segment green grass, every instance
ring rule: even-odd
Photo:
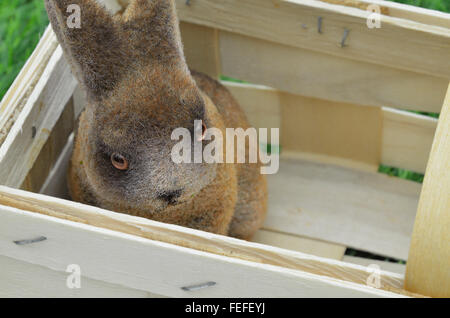
[[[0,100],[8,89],[23,66],[27,59],[33,51],[48,23],[48,19],[45,10],[43,0],[2,0],[0,3]]]
[[[378,172],[386,174],[390,176],[400,177],[401,178],[417,182],[422,183],[424,178],[424,174],[419,173],[403,169],[393,167],[384,165],[380,165],[378,171]]]

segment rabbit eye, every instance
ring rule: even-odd
[[[119,170],[127,170],[129,165],[128,162],[125,157],[117,153],[113,153],[111,156],[111,162],[114,167]]]

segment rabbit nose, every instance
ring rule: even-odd
[[[176,202],[176,198],[177,199],[181,196],[182,192],[181,188],[177,190],[171,191],[165,191],[158,195],[158,197],[159,199],[167,202],[170,204],[172,204]]]

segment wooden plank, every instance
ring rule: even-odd
[[[106,233],[119,237],[126,237],[127,247],[116,249],[122,256],[129,249],[141,256],[148,255],[149,259],[157,262],[159,256],[164,257],[159,266],[166,267],[167,255],[171,250],[184,251],[189,254],[189,258],[194,261],[196,255],[202,254],[198,261],[210,268],[216,276],[226,270],[221,269],[224,263],[232,264],[247,264],[253,269],[258,268],[270,271],[274,270],[283,275],[290,273],[297,275],[314,275],[315,278],[329,282],[329,279],[358,285],[358,289],[365,284],[369,274],[365,268],[311,255],[253,243],[173,225],[156,222],[149,220],[112,212],[93,207],[72,202],[4,187],[0,188],[0,202],[2,211],[0,236],[9,237],[6,241],[0,238],[0,244],[6,244],[10,248],[0,248],[4,253],[15,252],[3,255],[29,262],[45,256],[41,250],[31,255],[12,248],[10,242],[19,232],[21,237],[34,237],[42,235],[48,237],[57,236],[56,241],[52,239],[50,246],[70,244],[66,240],[73,241],[76,236],[76,246],[72,244],[70,253],[79,249],[76,253],[83,253],[87,246],[109,253],[110,248],[95,240],[90,242],[90,231],[101,232],[100,239],[114,245],[113,241],[105,237]],[[381,278],[381,288],[401,293],[402,276],[385,272]],[[138,274],[147,267],[144,263],[134,259],[135,265],[123,272]],[[277,295],[278,289],[270,288],[270,280],[262,285],[261,295]],[[182,295],[174,290],[170,293],[154,289],[143,289],[151,292],[167,296]],[[185,269],[189,271],[189,267],[180,267],[175,264],[186,264],[182,259],[173,259],[169,262],[177,267],[177,271]],[[247,295],[258,296],[254,294],[248,294],[249,289],[244,289],[233,294],[229,290],[227,295],[232,296]],[[146,252],[138,251],[138,241],[146,244]],[[177,272],[176,277],[189,279],[191,274]],[[160,245],[161,251],[153,253],[149,245]],[[68,234],[69,229],[82,228],[78,234]],[[120,260],[112,261],[111,256],[104,259],[107,265],[112,262],[119,264]],[[217,259],[220,266],[211,263],[207,266],[208,259]],[[58,226],[52,226],[56,223],[61,224],[69,224],[62,229]],[[86,261],[78,258],[70,263]],[[194,271],[201,275],[197,264]],[[142,270],[134,272],[137,265]],[[240,278],[248,275],[242,272]],[[231,278],[224,277],[224,283]],[[131,288],[142,289],[135,286],[127,286]],[[222,290],[216,295],[224,295]],[[44,229],[39,231],[41,223]],[[157,279],[165,279],[159,275]],[[122,270],[116,270],[115,275]],[[176,244],[170,248],[169,244]],[[278,284],[277,280],[271,282]],[[161,267],[158,271],[165,270]],[[119,282],[107,280],[113,283]],[[280,295],[286,295],[283,291]]]
[[[411,291],[416,291],[434,297],[450,297],[450,268],[449,264],[450,256],[450,141],[450,84],[447,96],[441,113],[426,172],[413,232],[405,283],[406,288]]]
[[[0,149],[0,170],[3,172],[0,175],[0,183],[6,185],[16,187],[20,187],[34,163],[42,148],[48,139],[50,134],[68,101],[71,97],[76,86],[76,81],[73,77],[67,64],[63,56],[62,50],[59,46],[52,56],[38,82],[34,88],[33,92],[29,97],[23,109]],[[21,160],[17,160],[20,156]]]
[[[398,70],[384,66],[347,59],[309,50],[279,44],[228,32],[219,32],[219,38],[222,73],[228,76],[254,83],[276,88],[294,94],[341,102],[363,105],[380,106],[386,106],[406,109],[439,112],[446,92],[448,81],[437,77],[419,74],[414,72]]]
[[[376,171],[380,163],[424,173],[437,123],[436,119],[403,111],[387,108],[369,107],[344,103],[340,103],[283,93],[277,90],[265,86],[227,82],[222,82],[239,102],[253,126],[259,128],[281,128],[281,143],[284,157],[312,160],[328,164],[335,164],[361,170]]]
[[[81,288],[75,288],[71,289],[67,287],[66,282],[68,277],[71,273],[55,271],[45,267],[17,260],[4,256],[0,256],[0,282],[0,297],[13,298],[97,298],[125,298],[138,298],[150,297],[155,298],[159,296],[143,291],[135,290],[118,285],[100,281],[81,276]]]
[[[334,4],[344,6],[361,9],[362,10],[368,10],[371,3],[372,2],[360,0],[318,0],[324,2],[331,4]],[[389,15],[389,10],[385,7],[381,7],[380,5],[379,9],[381,14],[385,15]]]
[[[2,252],[5,256],[60,271],[65,270],[70,263],[79,265],[85,277],[165,296],[180,297],[268,297],[312,297],[316,296],[329,297],[398,297],[402,294],[395,293],[299,271],[212,254],[103,229],[87,225],[10,208],[2,207],[2,217],[0,243]],[[47,240],[38,244],[27,246],[14,245],[11,241],[36,235],[38,233],[45,233]],[[186,293],[181,287],[203,283],[209,281],[216,282],[214,287]],[[71,246],[69,251],[66,246]]]
[[[70,200],[67,182],[67,175],[69,163],[71,156],[73,148],[74,134],[72,133],[67,140],[65,145],[57,161],[48,175],[46,179],[39,192],[40,193],[51,196]]]
[[[343,104],[283,93],[277,90],[264,86],[249,84],[244,84],[222,81],[237,100],[245,112],[251,125],[257,128],[281,128],[282,157],[297,159],[304,159],[362,170],[377,172],[379,163],[380,133],[379,129],[380,121],[378,108]],[[340,146],[348,143],[348,138],[353,139],[352,147],[344,147]],[[371,123],[365,126],[360,124],[361,118]],[[364,137],[373,136],[372,143],[367,142]],[[334,116],[337,112],[337,117],[342,120],[338,126]],[[347,116],[340,115],[341,111],[351,115]],[[306,123],[307,129],[301,126]],[[331,108],[331,114],[326,112]],[[349,131],[353,126],[353,132]]]
[[[47,28],[36,48],[1,101],[0,106],[0,146],[1,146],[9,132],[26,103],[44,70],[50,58],[57,47],[58,43],[51,27],[47,27]]]
[[[399,167],[418,172],[424,173],[430,152],[437,125],[437,119],[387,108],[383,108],[382,114],[383,116],[383,132],[381,158],[382,163],[390,166]]]
[[[252,240],[254,242],[273,246],[281,248],[300,252],[308,254],[331,259],[342,260],[346,249],[346,247],[341,245],[307,238],[289,234],[264,229],[260,229],[255,235]]]
[[[411,5],[407,5],[390,1],[376,0],[319,0],[334,4],[353,6],[366,11],[369,5],[378,5],[380,9],[381,14],[414,21],[421,23],[450,28],[450,14],[438,11],[423,8]]]
[[[39,192],[47,178],[51,170],[55,165],[60,156],[61,153],[66,144],[68,139],[74,128],[74,113],[73,98],[71,98],[65,107],[57,122],[51,132],[50,135],[35,161],[33,166],[22,184],[21,189],[34,192]]]
[[[280,95],[277,90],[267,87],[258,85],[244,84],[222,81],[222,83],[232,94],[242,107],[251,125],[256,128],[268,128],[268,139],[271,136],[270,131],[271,128],[281,128],[281,116]]]
[[[281,144],[284,151],[290,151],[319,154],[320,155],[337,157],[371,166],[376,171],[380,161],[381,139],[381,127],[382,123],[381,108],[377,107],[363,107],[346,103],[340,103],[288,94],[281,94]]]
[[[384,16],[382,28],[369,29],[366,24],[370,12],[343,6],[338,6],[312,0],[226,0],[220,1],[210,0],[196,1],[187,6],[184,0],[176,0],[177,7],[181,20],[288,45],[326,53],[346,58],[437,76],[450,79],[450,66],[447,62],[447,57],[450,51],[450,29],[427,25],[408,20]],[[345,47],[340,47],[345,28],[350,31]],[[323,22],[321,32],[318,32],[318,20],[320,16]]]
[[[86,92],[82,89],[80,85],[77,85],[77,86],[73,94],[74,108],[74,118],[77,120],[79,116],[86,106],[87,100]]]
[[[361,265],[366,266],[374,265],[379,266],[380,269],[383,270],[404,275],[405,275],[406,269],[406,265],[403,264],[384,261],[369,259],[367,258],[357,257],[345,255],[342,260],[345,262]]]
[[[218,45],[218,31],[213,29],[202,26],[184,22],[180,23],[181,36],[184,47],[184,52],[188,66],[192,69],[205,73],[216,79],[221,75],[219,50]]]
[[[413,182],[380,174],[305,161],[293,160],[281,160],[278,174],[268,176],[269,210],[264,228],[336,243],[377,254],[407,260],[410,239],[413,227],[421,185]]]

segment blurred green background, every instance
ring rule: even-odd
[[[0,99],[2,98],[32,52],[48,24],[48,20],[44,6],[44,0],[2,0],[0,3]],[[397,2],[409,4],[446,12],[450,12],[450,0],[396,0]],[[391,175],[419,182],[423,182],[423,175],[409,171],[381,165],[379,171]],[[421,113],[429,116],[438,117],[438,114],[431,114]],[[226,80],[230,78],[222,78]]]

